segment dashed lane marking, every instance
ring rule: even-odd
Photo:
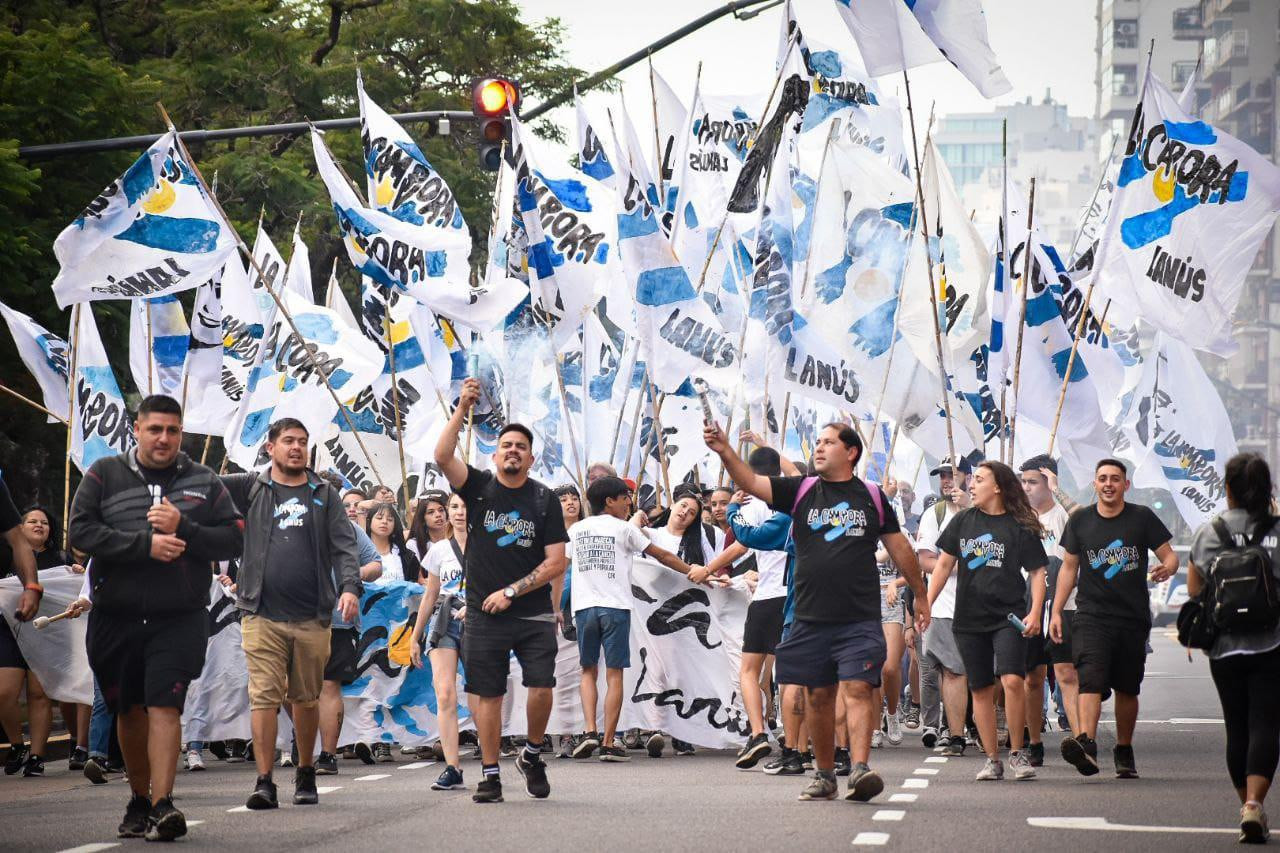
[[[872,817],[872,821],[901,821],[905,817],[906,811],[901,809],[881,809],[874,813]]]
[[[227,813],[244,813],[252,811],[246,806],[243,805],[227,809]]]
[[[317,786],[317,794],[328,794],[338,790],[341,790],[343,786],[338,785],[334,786]]]
[[[1029,825],[1041,828],[1125,832],[1238,835],[1239,830],[1230,828],[1173,826],[1138,825],[1111,823],[1106,817],[1028,817],[1027,821]]]
[[[121,846],[120,842],[112,843],[90,843],[59,851],[59,853],[97,853],[97,851],[101,851]]]
[[[390,774],[371,774],[364,776],[355,778],[354,781],[360,782],[373,781],[389,778]]]
[[[435,765],[437,762],[433,760],[428,761],[422,761],[401,765],[397,769],[401,771],[419,769]]]
[[[938,764],[942,764],[947,763],[948,759],[947,757],[939,756],[930,756],[925,758],[925,763]]]
[[[913,803],[917,801],[918,795],[914,793],[893,793],[888,799],[889,802],[896,803]]]
[[[939,774],[939,769],[935,768],[917,768],[913,770],[913,774],[917,776],[935,776]]]
[[[903,783],[901,787],[911,789],[922,789],[928,787],[929,783],[928,779],[918,778],[908,778]]]
[[[856,846],[882,846],[888,843],[890,837],[889,833],[879,832],[859,832],[852,841],[852,844]]]

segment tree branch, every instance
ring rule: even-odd
[[[385,0],[353,0],[349,3],[342,0],[329,0],[330,15],[327,38],[314,52],[311,59],[312,65],[321,66],[326,57],[337,45],[340,34],[342,16],[353,11],[375,7],[381,5]]]

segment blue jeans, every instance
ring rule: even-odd
[[[94,682],[94,698],[91,717],[89,736],[89,752],[91,757],[104,759],[108,756],[111,728],[115,720],[108,710],[98,683],[95,677]]]

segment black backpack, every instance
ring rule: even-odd
[[[1211,562],[1207,573],[1212,591],[1212,621],[1222,633],[1248,633],[1273,628],[1280,619],[1280,600],[1271,553],[1261,543],[1274,527],[1277,519],[1269,516],[1258,527],[1246,545],[1238,546],[1223,519],[1217,516],[1211,523],[1223,548]]]

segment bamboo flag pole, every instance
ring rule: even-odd
[[[692,100],[690,104],[688,117],[682,131],[686,140],[692,128],[692,123],[695,119],[695,110],[700,97],[700,81],[703,62],[699,61],[697,66]],[[680,226],[684,218],[680,213],[678,201],[683,183],[683,173],[675,189],[677,195],[673,202],[673,212],[671,230],[668,240],[675,247]],[[677,156],[677,151],[673,149],[672,156]],[[673,167],[673,178],[675,176]]]
[[[84,303],[77,303],[73,309],[72,330],[70,345],[70,367],[68,375],[68,411],[66,453],[64,468],[64,498],[63,517],[64,521],[63,544],[64,550],[69,550],[69,514],[71,497],[70,492],[70,478],[73,446],[74,422],[76,418],[75,397],[79,348],[80,314]]]
[[[231,224],[219,201],[211,192],[193,157],[178,134],[163,105],[157,101],[157,106],[167,127],[175,133],[175,138],[202,188],[222,217],[226,226],[231,232],[240,250],[254,271],[286,321],[293,335],[301,342],[305,340],[283,301],[269,285],[269,280],[243,239]],[[300,348],[323,383],[369,464],[371,470],[379,485],[384,485],[370,454],[354,424],[347,408],[341,401],[315,356],[307,346]]]
[[[633,418],[626,453],[623,474],[624,479],[629,477],[638,429],[641,409],[645,398],[648,385],[648,375],[647,366],[643,377],[641,386],[637,389],[637,397],[636,404],[633,410]],[[624,398],[624,410],[626,400]]]
[[[647,56],[651,98],[652,113],[654,128],[655,158],[655,181],[658,191],[658,211],[659,220],[665,209],[665,189],[663,171],[663,153],[661,149],[661,140],[656,99],[656,93],[655,74],[653,66],[651,52]]]
[[[207,434],[204,442],[200,460],[200,464],[205,465],[210,449],[213,436]]]
[[[1008,294],[1010,251],[1008,236],[1008,213],[1007,134],[1007,118],[1002,121],[1002,203],[999,240],[1001,255],[1001,274],[1004,280],[999,284],[1007,300]],[[999,406],[999,459],[1005,461],[1007,426],[1005,419],[1007,390],[1007,367],[1000,375],[1001,394]],[[1005,318],[1001,317],[999,321],[1003,323]],[[1004,343],[1002,338],[1001,345],[1003,350]]]
[[[150,299],[143,298],[145,313],[146,341],[146,355],[147,365],[146,370],[147,392],[148,396],[154,394],[154,360],[152,318],[152,305]]]
[[[1026,317],[1028,294],[1030,286],[1031,262],[1032,253],[1035,191],[1035,177],[1030,181],[1027,221],[1027,235],[1024,245],[1024,266],[1020,302],[1019,323],[1014,365],[1013,395],[1008,446],[1008,464],[1012,465],[1016,451],[1015,447],[1017,418],[1020,390],[1020,372]]]
[[[935,337],[935,343],[939,369],[943,390],[943,401],[949,454],[953,464],[956,464],[953,424],[950,401],[951,391],[951,381],[945,365],[941,335],[941,326],[938,314],[938,293],[928,246],[929,232],[925,199],[923,191],[919,149],[916,135],[912,96],[907,70],[904,67],[903,71],[916,172],[917,194],[920,199],[920,214],[919,219],[924,246],[927,276]]]
[[[21,402],[53,418],[62,424],[67,425],[68,421],[52,412],[44,406],[36,402],[16,391],[1,384],[0,385],[0,392],[3,392],[15,398]]]
[[[391,306],[391,292],[389,286],[384,293],[384,309],[383,324],[388,350],[388,365],[390,372],[390,379],[394,424],[400,471],[402,479],[400,492],[403,502],[402,509],[407,512],[410,500],[408,478],[403,439],[403,432],[395,353],[395,344],[392,329]]]

